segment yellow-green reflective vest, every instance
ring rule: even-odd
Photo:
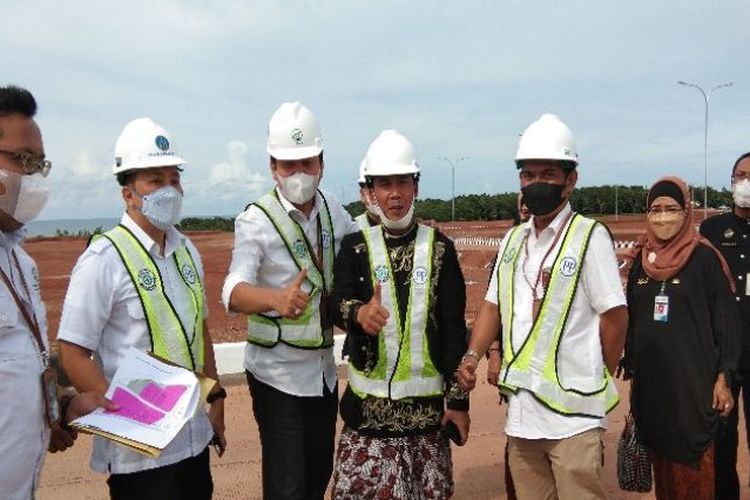
[[[380,282],[382,291],[381,304],[390,314],[385,326],[378,336],[378,360],[374,368],[368,372],[359,371],[353,365],[349,364],[349,383],[354,393],[362,397],[369,395],[381,398],[399,399],[411,397],[437,396],[443,394],[443,378],[432,363],[428,349],[427,328],[429,312],[433,299],[430,294],[430,281],[433,270],[433,254],[435,230],[425,226],[418,226],[415,244],[409,297],[404,327],[401,321],[397,299],[397,286],[385,242],[382,228],[379,224],[363,232],[370,261],[372,283]]]
[[[365,231],[369,229],[371,227],[370,222],[367,216],[367,213],[363,213],[358,216],[354,219],[358,226],[361,231]]]
[[[511,233],[497,267],[498,304],[503,330],[503,360],[499,380],[500,391],[507,393],[515,393],[522,388],[534,394],[539,401],[555,412],[565,415],[583,415],[601,418],[616,406],[619,400],[616,388],[605,366],[602,373],[581,373],[575,375],[587,380],[601,380],[598,389],[591,391],[582,391],[572,387],[564,387],[559,376],[557,362],[558,350],[568,316],[578,289],[578,281],[592,232],[598,223],[575,213],[565,229],[563,241],[552,266],[549,281],[537,317],[519,350],[513,351],[513,338],[514,284],[518,259],[522,253],[526,238],[523,226],[516,226]]]
[[[299,224],[292,219],[281,203],[277,191],[273,190],[252,204],[262,210],[273,224],[284,243],[292,260],[300,271],[304,268],[308,269],[307,280],[312,285],[308,306],[301,317],[295,320],[262,314],[248,315],[248,342],[266,347],[272,347],[280,342],[299,348],[308,349],[327,348],[333,346],[333,332],[332,325],[322,326],[321,309],[321,297],[331,295],[333,283],[333,269],[335,253],[335,239],[329,209],[324,196],[319,192],[322,203],[317,218],[319,239],[318,244],[321,249],[323,270],[319,268],[313,257],[314,251]],[[328,307],[324,302],[323,307]]]
[[[157,266],[149,253],[131,231],[122,225],[118,226],[100,235],[95,235],[92,240],[102,237],[107,239],[113,244],[129,274],[142,304],[151,342],[151,350],[154,354],[186,368],[196,371],[202,371],[204,363],[204,295],[203,286],[192,256],[184,243],[175,250],[173,257],[176,266],[191,299],[189,310],[194,322],[187,329],[182,323],[172,303],[165,292],[161,275]]]

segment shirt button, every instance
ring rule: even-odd
[[[742,253],[740,256],[741,259],[744,259],[745,257],[744,253],[743,255]]]
[[[746,239],[747,238],[747,234],[743,234],[743,239]]]
[[[739,302],[741,299],[740,295],[739,297],[738,295],[736,298],[736,302],[737,301]]]
[[[742,275],[738,275],[737,278],[738,280],[742,280],[743,278],[743,276]]]

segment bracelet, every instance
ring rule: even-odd
[[[219,399],[224,399],[227,397],[227,393],[225,389],[222,387],[220,387],[219,390],[209,394],[206,399],[206,400],[208,404],[212,404],[214,402]]]
[[[465,352],[466,353],[462,356],[462,360],[463,360],[470,357],[474,359],[477,363],[479,361],[480,357],[478,353],[475,351],[470,349]]]

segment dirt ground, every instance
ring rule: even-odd
[[[504,409],[498,408],[496,390],[486,385],[477,390],[472,397],[472,431],[469,443],[464,448],[454,448],[454,475],[456,482],[456,499],[504,498],[502,468]],[[231,444],[226,456],[222,460],[213,459],[213,471],[216,484],[216,498],[256,498],[260,489],[260,462],[257,430],[250,414],[250,401],[243,383],[231,387],[227,413],[228,435]],[[226,314],[220,302],[221,289],[231,256],[233,234],[217,232],[201,232],[189,235],[201,253],[206,274],[206,282],[210,313],[208,322],[214,342],[242,341],[245,337],[244,317]],[[51,339],[55,337],[65,292],[73,265],[86,244],[86,240],[74,238],[37,238],[27,242],[25,246],[39,266],[42,283],[42,294],[47,305]],[[41,499],[106,498],[104,479],[88,470],[89,437],[83,436],[79,446],[63,455],[48,457],[39,493]],[[475,245],[456,245],[467,286],[467,321],[471,323],[484,296],[492,262],[497,250],[493,245]],[[627,408],[627,402],[620,404],[610,417],[610,428],[605,437],[606,454],[604,475],[608,491],[613,499],[653,498],[649,495],[627,495],[619,490],[614,469],[616,444]],[[454,238],[501,238],[511,225],[506,221],[491,222],[454,222],[442,224],[443,232]],[[617,221],[613,216],[603,219],[617,241],[633,241],[644,228],[644,216],[620,216]],[[748,453],[746,445],[740,446],[738,468],[743,486],[742,498],[748,498]],[[627,387],[618,382],[621,396],[627,394]],[[741,444],[745,441],[741,423]]]

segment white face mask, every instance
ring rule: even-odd
[[[0,209],[17,222],[24,224],[36,218],[45,206],[49,198],[49,190],[44,176],[40,173],[25,175],[0,169],[0,182],[5,188],[5,193],[0,196]]]
[[[373,213],[379,217],[381,222],[386,229],[399,231],[408,228],[411,224],[413,220],[414,204],[415,199],[413,199],[409,209],[403,217],[397,220],[392,220],[387,217],[379,206],[375,204]]]
[[[744,178],[743,180],[736,182],[732,185],[733,198],[735,203],[738,207],[745,208],[750,207],[750,180]]]
[[[303,204],[311,200],[314,196],[318,188],[320,175],[311,175],[299,172],[287,177],[277,175],[277,179],[282,193],[287,200],[294,204]]]
[[[140,210],[149,222],[158,229],[165,231],[179,222],[180,218],[183,195],[174,186],[165,186],[141,197],[131,186],[132,192],[142,200],[143,204]]]

